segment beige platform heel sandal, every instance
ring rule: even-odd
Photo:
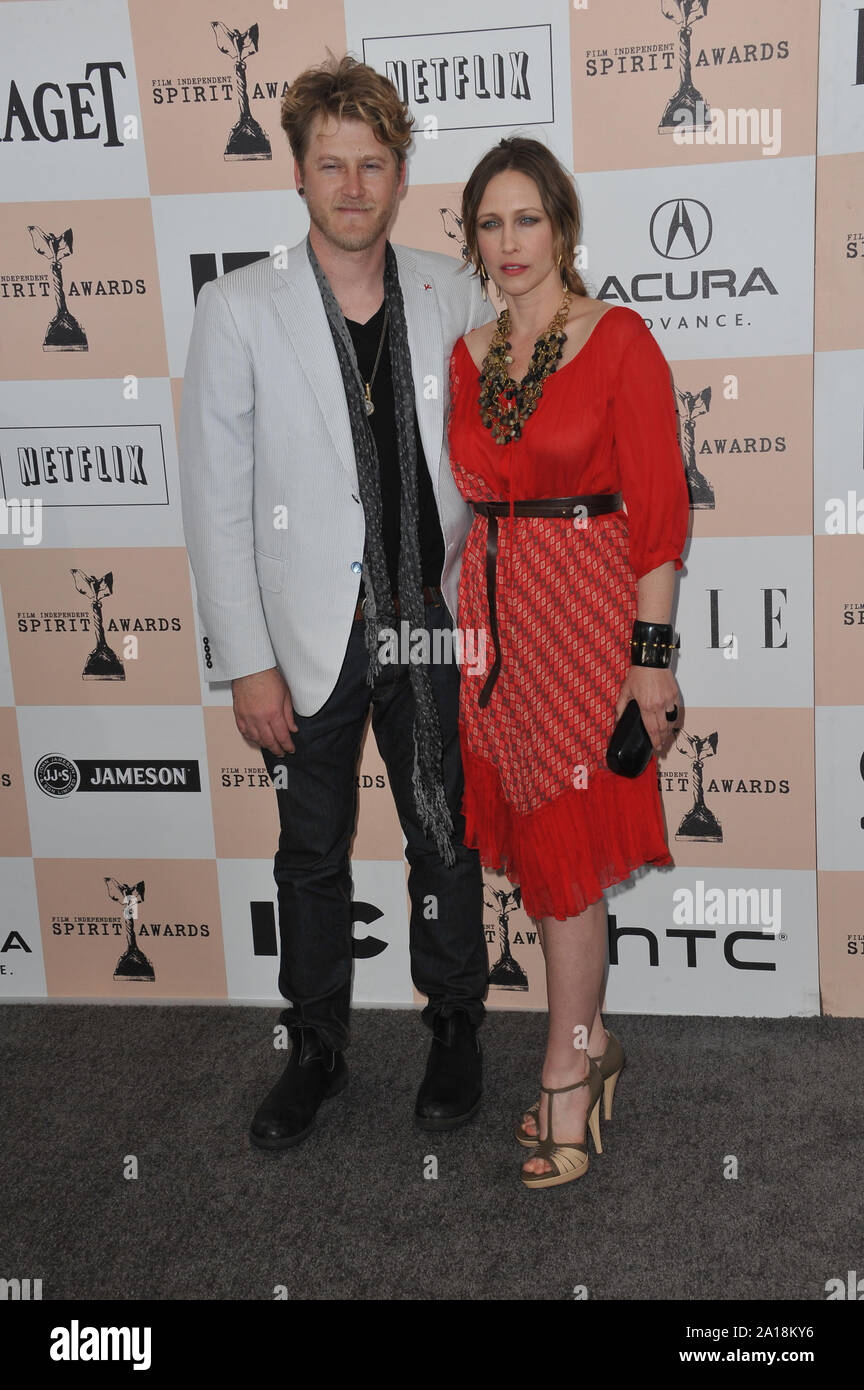
[[[615,1035],[609,1031],[607,1044],[603,1054],[599,1057],[589,1058],[596,1063],[604,1082],[604,1120],[611,1121],[613,1098],[617,1081],[626,1059],[623,1047]],[[535,1148],[540,1141],[537,1134],[531,1135],[524,1127],[524,1122],[520,1121],[515,1128],[515,1137],[523,1147]],[[539,1113],[540,1101],[529,1106],[525,1114],[534,1116],[539,1128]]]
[[[541,1091],[549,1096],[548,1131],[547,1138],[537,1143],[534,1156],[545,1160],[551,1165],[552,1171],[538,1174],[521,1171],[522,1183],[531,1188],[546,1188],[567,1183],[582,1177],[589,1167],[587,1137],[589,1129],[597,1153],[603,1153],[600,1138],[599,1103],[604,1084],[603,1078],[594,1060],[589,1058],[589,1074],[584,1080],[562,1088],[552,1089],[541,1085]],[[587,1085],[589,1089],[589,1103],[585,1143],[569,1142],[555,1143],[553,1132],[553,1097]]]

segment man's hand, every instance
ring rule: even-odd
[[[296,751],[290,734],[298,732],[290,691],[278,668],[273,668],[232,680],[233,703],[236,723],[240,733],[253,744],[265,748],[277,756]]]
[[[616,707],[616,722],[631,698],[637,699],[644,725],[656,752],[660,753],[682,723],[681,695],[675,678],[668,668],[631,666],[620,693]],[[667,722],[665,712],[678,705],[678,714],[674,722]]]

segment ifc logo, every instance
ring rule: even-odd
[[[76,790],[80,782],[80,774],[76,764],[59,754],[50,754],[42,757],[36,765],[34,774],[37,784],[45,794],[54,797],[66,796]]]

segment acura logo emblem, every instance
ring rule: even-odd
[[[701,254],[709,245],[712,234],[712,219],[707,206],[698,200],[686,198],[670,199],[655,209],[650,222],[650,236],[652,247],[662,258],[677,260],[691,259]]]

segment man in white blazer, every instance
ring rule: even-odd
[[[462,843],[457,667],[440,661],[421,671],[371,657],[375,613],[413,612],[430,633],[456,621],[459,559],[472,514],[454,484],[447,457],[448,358],[457,338],[492,316],[473,281],[448,256],[390,247],[387,236],[404,182],[411,118],[389,81],[348,57],[300,75],[283,100],[282,121],[295,157],[295,176],[310,213],[309,241],[204,285],[198,299],[184,380],[180,427],[181,488],[186,537],[215,679],[231,680],[237,728],[261,750],[276,791],[282,831],[275,861],[281,946],[279,990],[291,1003],[292,1059],[252,1120],[250,1136],[259,1148],[284,1149],[300,1143],[312,1129],[319,1105],[346,1085],[352,955],[349,847],[356,820],[358,757],[369,709],[408,844],[412,977],[429,1002],[422,1016],[434,1034],[414,1113],[421,1127],[440,1130],[468,1122],[480,1105],[481,1064],[479,1039],[487,977],[480,862]]]

